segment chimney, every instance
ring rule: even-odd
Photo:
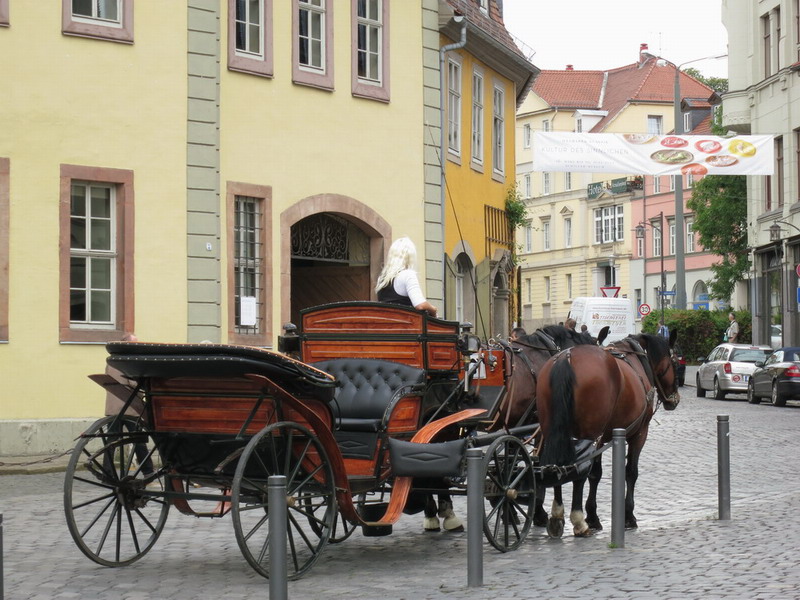
[[[640,44],[639,55],[639,63],[641,64],[643,63],[645,59],[643,55],[647,52],[648,48],[649,48],[647,43],[642,43]]]
[[[566,67],[566,71],[573,71],[574,69],[572,64],[567,64]]]

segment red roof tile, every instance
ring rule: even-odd
[[[470,23],[472,23],[488,34],[508,49],[527,61],[527,59],[516,44],[505,26],[498,7],[496,0],[490,0],[488,15],[481,11],[476,0],[446,0],[449,5],[456,11],[465,16]]]
[[[587,108],[605,110],[609,114],[599,121],[591,132],[602,132],[626,106],[632,103],[647,103],[672,104],[674,100],[674,85],[675,67],[669,63],[659,67],[657,58],[646,54],[644,63],[635,63],[607,71],[542,71],[534,83],[533,91],[554,108]],[[681,98],[709,98],[715,91],[681,71],[680,78]]]

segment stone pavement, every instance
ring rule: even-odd
[[[790,402],[786,408],[748,405],[743,397],[722,401],[694,398],[694,389],[687,386],[677,411],[656,413],[641,460],[637,496],[638,531],[626,533],[624,548],[610,548],[610,457],[606,458],[606,476],[600,490],[599,511],[607,529],[592,538],[551,540],[537,527],[519,550],[502,555],[484,543],[484,586],[467,588],[467,534],[422,534],[420,516],[404,516],[390,537],[368,538],[357,533],[343,543],[328,546],[313,569],[302,580],[289,583],[289,598],[433,599],[466,598],[502,600],[519,598],[710,599],[800,599],[797,541],[800,531],[800,462],[794,459],[800,425],[800,404]],[[62,505],[62,473],[0,476],[0,511],[3,515],[4,585],[6,599],[150,599],[193,600],[201,596],[235,599],[268,597],[268,582],[255,574],[240,555],[230,519],[198,519],[172,512],[161,538],[149,554],[130,567],[111,569],[94,564],[80,553],[66,529]],[[732,520],[716,521],[717,501],[716,415],[730,414]],[[456,501],[461,516],[467,514],[462,497]]]

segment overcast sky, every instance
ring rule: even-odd
[[[503,0],[505,24],[508,30],[535,51],[530,62],[542,69],[563,69],[570,63],[577,69],[602,70],[624,66],[637,60],[640,43],[647,43],[651,53],[665,58],[677,64],[708,56],[727,54],[727,32],[721,22],[721,0],[553,0]],[[688,64],[707,76],[727,77],[727,59],[717,59]]]

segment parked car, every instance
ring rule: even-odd
[[[686,359],[679,345],[677,344],[673,347],[673,352],[678,362],[676,376],[678,380],[678,385],[682,387],[685,385]]]
[[[723,343],[718,346],[706,357],[698,357],[700,364],[696,378],[697,397],[705,397],[707,390],[711,391],[714,398],[719,399],[724,399],[726,393],[746,393],[749,379],[756,367],[755,362],[764,361],[772,352],[772,348],[767,345],[756,345]]]
[[[762,398],[768,397],[774,406],[784,406],[789,398],[800,398],[800,347],[785,347],[775,351],[763,362],[756,362],[756,368],[753,373],[748,384],[748,402],[755,404],[760,403]]]

